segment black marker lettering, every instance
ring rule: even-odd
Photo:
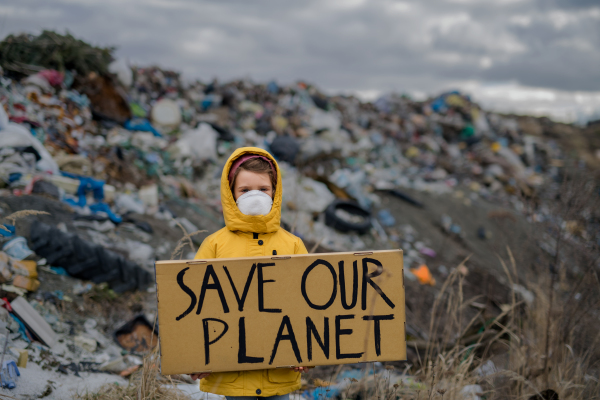
[[[246,355],[246,338],[245,321],[245,317],[240,317],[239,324],[239,336],[238,359],[238,364],[249,363],[260,363],[264,362],[264,357],[254,357]]]
[[[302,362],[299,349],[293,330],[289,317],[286,315],[284,315],[276,339],[269,362],[270,366],[274,361],[280,341],[285,340],[289,340],[291,344],[293,351],[298,363]],[[284,327],[286,328],[288,333],[285,335],[283,335],[283,331]]]
[[[264,283],[275,282],[275,280],[267,280],[263,279],[263,267],[275,266],[275,263],[258,263],[258,298],[259,312],[276,313],[280,313],[283,311],[280,309],[266,309],[264,306]]]
[[[189,307],[180,315],[176,318],[176,322],[188,315],[192,311],[196,304],[197,299],[193,291],[188,287],[184,284],[183,279],[185,272],[190,268],[188,267],[179,272],[176,279],[179,286],[185,293],[189,295],[191,299],[191,303]]]
[[[350,305],[347,303],[346,296],[346,288],[344,266],[344,261],[339,261],[339,271],[340,293],[342,306],[346,311],[355,307],[357,303],[358,291],[358,268],[356,259],[353,263],[353,269],[352,292],[352,297]]]
[[[302,277],[301,286],[301,291],[304,298],[307,303],[311,308],[319,310],[324,310],[330,307],[333,303],[337,294],[337,275],[332,265],[328,262],[324,260],[318,259],[311,264],[304,272]],[[329,300],[323,305],[317,305],[313,303],[308,297],[306,286],[306,282],[309,274],[317,265],[325,265],[329,270],[332,276],[333,280],[333,287],[331,296]]]
[[[206,318],[202,320],[203,325],[204,337],[205,361],[205,365],[209,364],[210,360],[209,353],[209,346],[215,343],[223,337],[228,330],[228,324],[224,321],[218,319],[210,318]],[[219,323],[223,324],[223,330],[214,340],[210,341],[209,338],[209,321],[219,322]]]
[[[335,326],[336,348],[336,359],[340,359],[359,358],[363,355],[363,352],[359,353],[342,353],[340,347],[340,336],[347,335],[351,335],[354,331],[351,329],[341,329],[341,320],[350,319],[354,319],[355,315],[339,315],[335,317]]]
[[[324,327],[323,340],[320,336],[314,323],[310,318],[311,317],[306,317],[307,337],[307,346],[308,360],[312,362],[312,341],[311,336],[313,336],[324,353],[325,357],[329,359],[330,346],[329,323],[329,318],[324,316]]]
[[[376,355],[379,356],[381,355],[381,338],[380,325],[380,321],[385,320],[393,320],[395,315],[391,314],[389,315],[377,315],[363,316],[363,320],[370,320],[374,321],[374,329],[375,345]]]
[[[240,297],[228,270],[226,266],[223,267],[232,287],[235,296],[238,304],[238,310],[243,311],[244,304],[246,299],[256,266],[254,263],[252,266],[244,287],[241,298]]]
[[[229,313],[229,309],[221,286],[217,276],[212,265],[208,265],[204,276],[200,294],[198,304],[198,308],[195,314],[200,315],[206,293],[206,290],[212,289],[213,290],[217,290],[224,312],[225,313]],[[213,283],[207,283],[212,276]]]
[[[366,310],[367,304],[367,281],[383,299],[392,309],[396,307],[376,283],[372,281],[372,278],[379,276],[383,270],[382,264],[377,260],[369,258],[364,258],[362,261],[363,272],[362,291],[362,310]],[[377,265],[377,270],[370,274],[368,272],[368,262]]]

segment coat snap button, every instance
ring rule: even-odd
[[[261,390],[259,389],[257,389],[256,392],[257,395],[260,395],[261,394]]]
[[[259,245],[263,245],[264,244],[263,240],[259,240],[258,243]]]

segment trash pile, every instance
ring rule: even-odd
[[[369,104],[350,96],[327,96],[306,82],[282,87],[274,81],[264,84],[244,80],[225,83],[198,81],[184,85],[178,73],[157,68],[130,67],[121,59],[92,70],[90,64],[62,63],[55,69],[24,70],[17,65],[39,61],[42,66],[56,65],[44,58],[22,58],[57,34],[45,31],[40,37],[10,36],[0,46],[3,55],[21,54],[19,62],[6,62],[0,89],[0,173],[6,192],[18,195],[41,194],[66,202],[78,215],[81,224],[94,225],[96,231],[108,232],[134,212],[172,221],[173,215],[163,207],[165,198],[193,199],[220,213],[219,175],[225,160],[235,148],[254,145],[269,150],[281,163],[285,196],[282,214],[283,225],[306,241],[334,251],[371,248],[402,242],[410,266],[418,267],[433,250],[418,248],[401,231],[412,227],[398,227],[388,209],[381,209],[381,193],[388,193],[415,207],[423,207],[405,189],[441,194],[451,193],[469,203],[483,197],[522,207],[518,197],[534,197],[539,186],[559,179],[564,156],[559,145],[543,136],[544,126],[534,119],[522,120],[485,111],[461,92],[448,92],[419,103],[405,96],[388,94]],[[58,51],[68,52],[70,59],[85,46],[72,37],[60,37]],[[137,260],[150,266],[157,255],[150,249],[137,250]],[[446,215],[440,225],[450,234],[461,237],[461,226],[447,221]],[[107,49],[89,48],[99,59],[106,60]],[[134,246],[126,243],[110,243],[126,253]],[[95,235],[94,242],[107,248],[108,243],[101,235]],[[140,276],[140,287],[150,280]],[[97,280],[110,279],[105,273]]]
[[[106,350],[90,364],[60,364],[75,358],[63,357],[58,364],[64,369],[92,368],[123,372],[140,365],[140,357],[120,355],[122,348],[95,329],[94,319],[87,320],[83,334],[73,337],[63,333],[70,329],[49,313],[40,318],[40,311],[62,295],[26,301],[27,293],[36,293],[39,283],[36,267],[109,287],[117,293],[148,288],[153,282],[153,261],[168,258],[174,243],[148,244],[155,233],[144,217],[151,217],[188,234],[198,231],[198,227],[184,217],[179,217],[166,205],[169,200],[183,201],[220,226],[224,224],[210,215],[220,213],[220,173],[227,157],[238,147],[254,146],[269,150],[281,164],[284,192],[283,225],[311,246],[336,251],[401,247],[405,252],[406,275],[426,285],[436,284],[425,262],[437,253],[420,239],[412,225],[399,225],[381,200],[383,194],[394,196],[412,207],[424,208],[408,191],[419,191],[442,195],[450,193],[469,204],[482,198],[509,204],[522,211],[521,197],[534,197],[541,186],[559,180],[565,156],[556,142],[544,136],[544,126],[536,119],[523,120],[483,110],[466,95],[454,90],[424,101],[414,101],[404,95],[388,94],[371,103],[352,96],[328,96],[306,82],[283,86],[276,82],[256,83],[246,80],[184,83],[179,74],[156,67],[140,68],[112,58],[110,49],[94,48],[74,38],[44,31],[38,38],[28,35],[10,36],[0,43],[0,183],[2,196],[41,196],[59,201],[71,211],[74,226],[86,231],[85,238],[62,227],[33,222],[29,233],[17,237],[14,224],[5,224],[1,230],[0,276],[3,290],[17,296],[11,301],[5,300],[2,320],[18,341],[41,340],[35,354],[42,354],[63,334],[81,350],[93,355],[99,343]],[[439,225],[448,235],[462,236],[461,226],[445,215]],[[145,343],[153,336],[151,324],[145,322],[125,328],[143,335]],[[50,41],[56,45],[51,51],[65,53],[62,62],[35,51]],[[114,234],[117,229],[128,230],[135,239],[125,239]],[[79,289],[82,293],[91,288],[84,282]],[[478,233],[482,239],[489,237],[485,230]],[[16,300],[23,313],[14,312]],[[544,209],[539,209],[538,220],[544,218]]]

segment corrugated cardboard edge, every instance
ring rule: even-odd
[[[20,296],[11,302],[11,306],[14,312],[33,333],[46,345],[51,348],[56,344],[57,338],[56,334],[49,325],[43,318],[23,297]]]
[[[171,260],[155,261],[155,274],[157,265],[198,264],[202,264],[214,261],[224,262],[242,260],[255,258],[257,259],[261,258],[265,259],[286,260],[293,258],[313,257],[322,254],[351,255],[360,256],[371,255],[377,253],[389,253],[398,251],[403,255],[403,249],[388,249],[384,250],[360,251],[326,253],[316,253],[270,256],[270,255],[251,257],[222,258],[214,259],[204,259],[182,260]],[[155,282],[156,284],[156,277]]]
[[[157,302],[157,307],[156,322],[159,328],[160,324],[158,308],[159,310],[159,294],[158,289],[157,278],[156,261],[154,265],[154,269],[155,275],[154,273],[155,281],[155,286],[156,290],[155,290]],[[158,341],[159,352],[158,350],[159,358],[159,371],[162,376],[162,351],[161,340],[160,329],[158,329],[158,337],[159,343]]]

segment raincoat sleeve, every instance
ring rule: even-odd
[[[308,252],[302,240],[298,238],[296,243],[295,244],[295,250],[294,254],[308,254]]]
[[[216,250],[215,245],[212,240],[209,239],[211,238],[206,238],[202,243],[199,249],[194,258],[195,259],[203,259],[216,258]]]

